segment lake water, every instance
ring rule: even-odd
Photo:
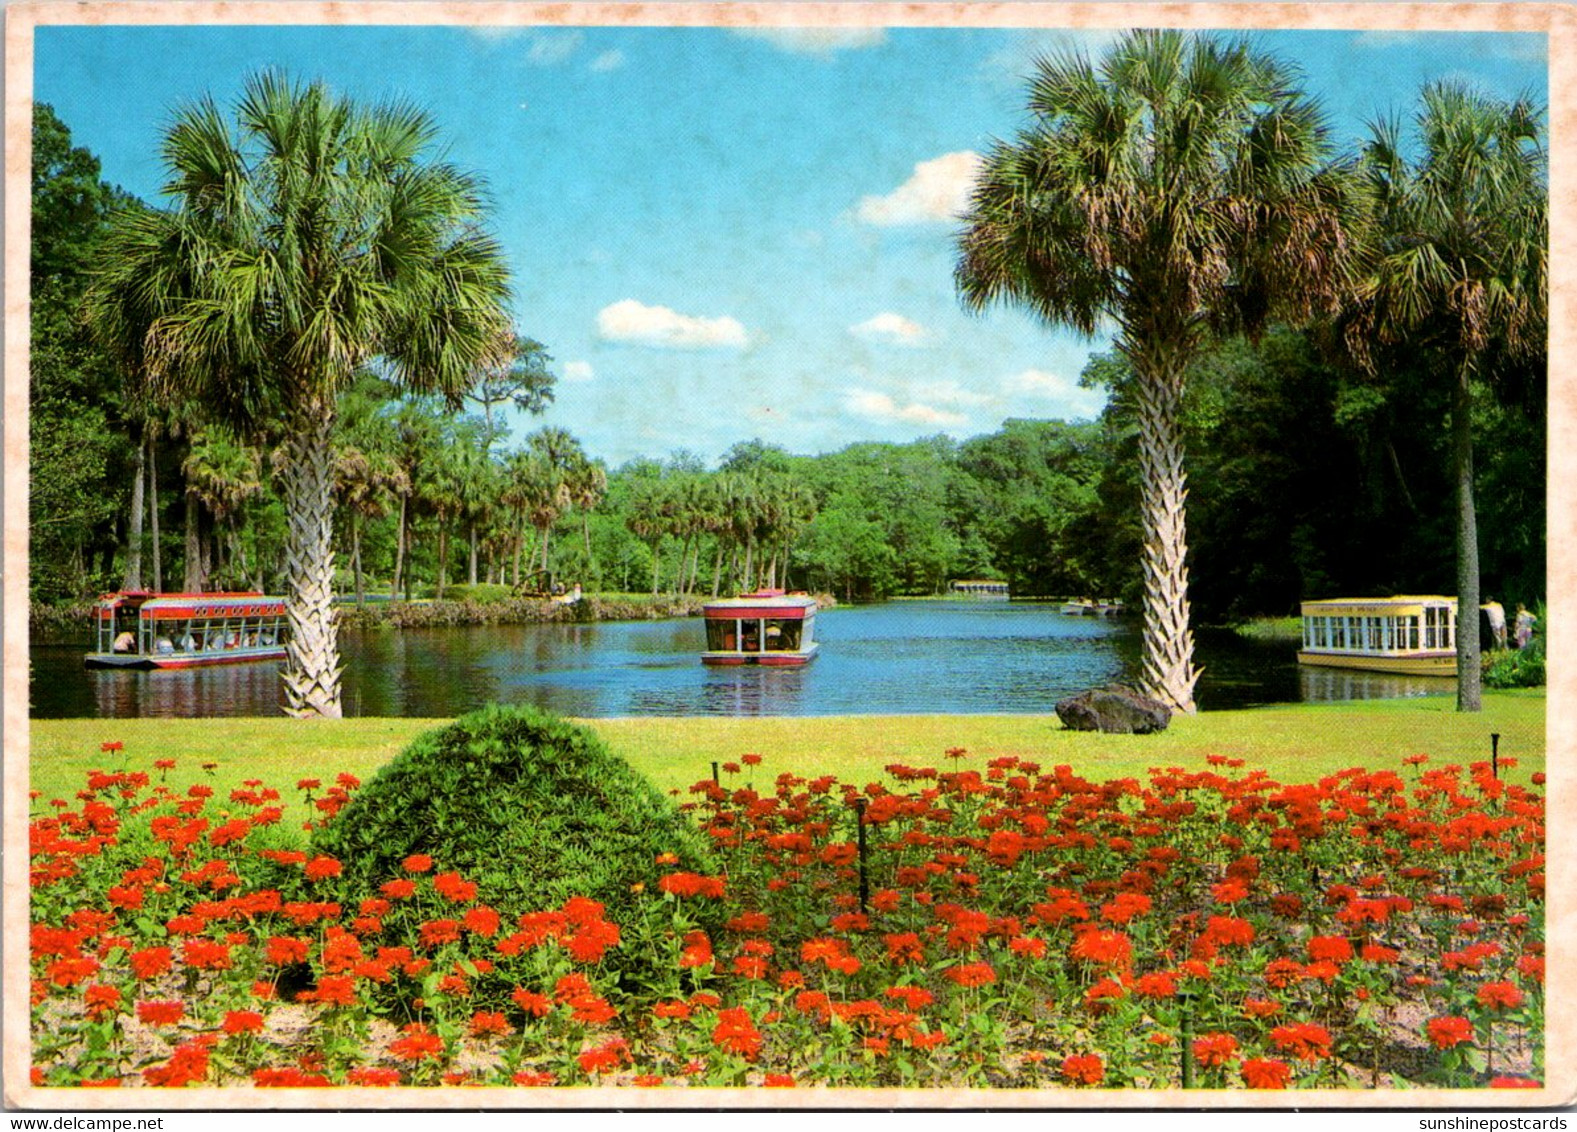
[[[1059,699],[1098,684],[1136,678],[1140,648],[1138,619],[1065,616],[1056,605],[983,599],[978,601],[904,601],[829,609],[816,617],[819,657],[803,669],[711,668],[699,663],[704,634],[701,619],[341,632],[343,702],[346,715],[452,717],[490,702],[531,703],[567,716],[1050,713]],[[281,715],[278,667],[274,662],[182,671],[86,670],[81,663],[85,647],[34,646],[30,660],[30,711],[36,718]],[[1292,644],[1250,644],[1230,634],[1200,632],[1195,661],[1205,667],[1196,698],[1204,710],[1272,703],[1452,692],[1455,682],[1299,668]]]

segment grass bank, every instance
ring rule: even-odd
[[[889,763],[946,767],[948,748],[965,748],[964,766],[979,768],[992,758],[1011,754],[1049,766],[1066,764],[1090,780],[1143,776],[1150,767],[1173,765],[1202,770],[1209,754],[1245,759],[1280,781],[1311,781],[1347,767],[1396,768],[1407,754],[1427,753],[1435,765],[1488,759],[1491,732],[1501,733],[1500,754],[1518,759],[1510,778],[1521,783],[1545,767],[1545,698],[1542,690],[1485,692],[1483,713],[1458,714],[1450,697],[1267,707],[1178,718],[1163,734],[1148,736],[1103,735],[1065,731],[1053,716],[957,715],[784,718],[643,718],[587,720],[587,724],[661,790],[683,790],[709,774],[711,761],[734,762],[747,752],[765,757],[750,779],[762,789],[784,770],[809,777],[827,773],[855,783],[882,779]],[[213,787],[224,793],[255,777],[287,792],[300,777],[329,779],[343,771],[366,780],[421,732],[445,724],[444,720],[367,718],[325,721],[249,718],[226,720],[37,720],[31,724],[31,787],[49,797],[71,798],[89,769],[117,769],[123,758],[132,769],[151,769],[154,759],[177,759],[175,781],[188,782],[209,762]],[[104,753],[105,742],[123,742],[123,752]]]

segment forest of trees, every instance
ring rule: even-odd
[[[539,414],[552,402],[551,346],[520,338],[509,360],[480,371],[464,409],[452,412],[438,397],[405,395],[383,373],[368,371],[340,396],[334,434],[337,592],[441,596],[455,583],[533,584],[543,574],[591,589],[712,595],[770,583],[857,600],[943,592],[952,578],[1006,579],[1015,595],[1139,597],[1141,540],[1134,375],[1118,354],[1093,357],[1082,380],[1111,394],[1097,422],[1007,420],[997,432],[959,442],[940,435],[906,444],[870,442],[811,457],[743,438],[714,466],[684,451],[609,468],[564,430],[545,426],[516,437],[505,424],[504,405]],[[1300,598],[1454,590],[1451,382],[1439,380],[1428,353],[1376,345],[1376,364],[1362,369],[1334,347],[1332,327],[1268,327],[1261,335],[1212,338],[1189,366],[1181,418],[1187,447],[1190,592],[1195,618],[1205,623],[1295,612]],[[112,211],[129,203],[46,105],[34,114],[30,427],[30,594],[35,603],[73,602],[113,588],[281,590],[286,530],[278,436],[240,436],[194,404],[155,403],[91,335],[79,309]],[[1530,603],[1545,590],[1545,364],[1542,352],[1515,360],[1489,354],[1474,375],[1472,406],[1483,592]]]

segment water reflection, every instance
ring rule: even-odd
[[[1380,698],[1397,698],[1433,695],[1454,695],[1456,688],[1455,677],[1401,675],[1299,665],[1299,680],[1301,699],[1305,702],[1322,702]]]
[[[245,704],[256,708],[247,714],[281,715],[284,701],[279,662],[268,661],[181,670],[141,671],[126,669],[82,670],[79,678],[85,682],[94,710],[84,713],[101,718],[152,717],[195,717],[213,714],[213,704],[232,705]],[[80,654],[73,653],[80,667]]]

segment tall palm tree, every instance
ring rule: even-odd
[[[1379,209],[1379,255],[1364,285],[1347,336],[1362,362],[1373,365],[1369,341],[1420,343],[1433,354],[1451,385],[1450,413],[1456,501],[1456,546],[1458,711],[1481,709],[1481,675],[1477,609],[1481,599],[1473,477],[1472,388],[1491,353],[1525,357],[1543,349],[1547,322],[1547,160],[1542,141],[1541,110],[1527,100],[1501,101],[1476,93],[1459,83],[1442,82],[1425,86],[1416,118],[1416,144],[1410,144],[1399,120],[1376,122],[1362,159]]]
[[[1338,306],[1354,245],[1343,225],[1357,198],[1342,170],[1328,165],[1330,148],[1322,117],[1283,64],[1242,42],[1173,31],[1127,32],[1095,66],[1081,53],[1040,60],[1031,79],[1029,110],[1034,121],[1012,141],[996,143],[983,163],[964,221],[955,278],[964,303],[977,311],[999,302],[1023,307],[1050,325],[1066,325],[1088,336],[1114,322],[1116,349],[1132,364],[1139,410],[1144,597],[1142,688],[1182,712],[1194,710],[1195,668],[1187,591],[1184,452],[1179,413],[1186,365],[1211,328],[1256,329],[1271,317],[1299,320]]]
[[[283,426],[290,645],[283,675],[291,715],[340,716],[340,670],[333,593],[333,431],[337,396],[361,365],[377,361],[397,385],[443,394],[456,407],[504,334],[509,277],[497,242],[479,228],[485,208],[477,179],[432,156],[438,130],[429,115],[409,105],[358,106],[319,83],[303,85],[271,72],[250,78],[236,107],[234,132],[211,98],[183,108],[164,135],[163,150],[173,208],[122,213],[106,243],[87,307],[101,333],[166,391],[196,395],[218,418],[247,434]]]

